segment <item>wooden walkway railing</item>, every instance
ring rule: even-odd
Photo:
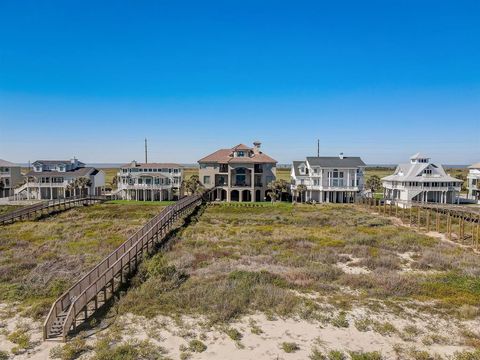
[[[43,339],[60,339],[64,341],[71,330],[75,331],[78,324],[86,321],[97,309],[108,301],[127,279],[129,274],[136,268],[143,257],[154,247],[155,243],[160,242],[170,230],[176,220],[185,213],[201,204],[204,200],[208,199],[208,193],[201,195],[193,195],[182,198],[174,204],[166,207],[132,236],[103,260],[55,301],[44,323],[43,330]]]
[[[391,201],[387,202],[378,199],[366,198],[362,198],[356,202],[380,214],[397,217],[410,226],[427,232],[434,231],[445,234],[448,239],[471,247],[476,250],[480,250],[480,212],[478,207],[447,204],[412,202],[408,204],[408,207],[401,207]]]
[[[31,218],[43,214],[47,214],[51,212],[65,210],[69,209],[69,208],[81,205],[88,205],[99,202],[104,201],[106,197],[100,196],[78,196],[80,197],[75,197],[45,201],[18,209],[0,216],[0,225],[4,225],[10,223],[20,220]]]

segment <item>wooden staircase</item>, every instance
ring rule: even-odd
[[[111,299],[118,290],[127,280],[129,276],[137,267],[145,255],[153,249],[156,243],[162,241],[178,219],[186,213],[192,210],[211,197],[209,191],[201,195],[193,195],[182,198],[174,204],[166,207],[158,214],[77,282],[54,302],[44,323],[43,330],[43,340],[56,340],[65,341],[69,332],[76,331],[78,325],[83,323],[103,305]]]

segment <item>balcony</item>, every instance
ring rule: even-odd
[[[251,187],[251,185],[250,181],[233,181],[231,186],[234,187]]]
[[[228,164],[220,164],[219,167],[219,173],[228,173]]]
[[[215,186],[228,186],[228,175],[215,175]]]

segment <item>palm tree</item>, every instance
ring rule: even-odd
[[[297,186],[297,191],[300,195],[301,200],[302,204],[304,201],[304,194],[306,193],[307,189],[306,185],[302,184],[301,184]]]
[[[191,177],[186,180],[184,180],[182,185],[188,193],[193,194],[191,195],[201,193],[205,190],[199,179],[199,175],[192,175]]]
[[[279,198],[281,202],[283,193],[289,192],[288,191],[289,185],[289,182],[283,179],[279,179],[281,180],[277,180],[277,189],[279,193]]]
[[[81,190],[81,196],[86,196],[86,194],[85,190],[91,186],[91,184],[92,184],[90,179],[84,177],[80,177],[82,178],[77,179],[77,185]]]
[[[271,181],[271,182],[267,184],[267,188],[269,191],[269,195],[272,203],[274,203],[278,197],[277,192],[277,181],[275,180],[276,181]]]
[[[381,180],[377,175],[371,175],[366,182],[366,187],[370,189],[372,193],[372,197],[375,192],[381,189],[382,185]]]

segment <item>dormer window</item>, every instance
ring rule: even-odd
[[[430,175],[432,174],[432,169],[425,169],[423,172],[423,174]]]
[[[237,151],[237,157],[244,157],[245,156],[245,152],[243,151]]]

